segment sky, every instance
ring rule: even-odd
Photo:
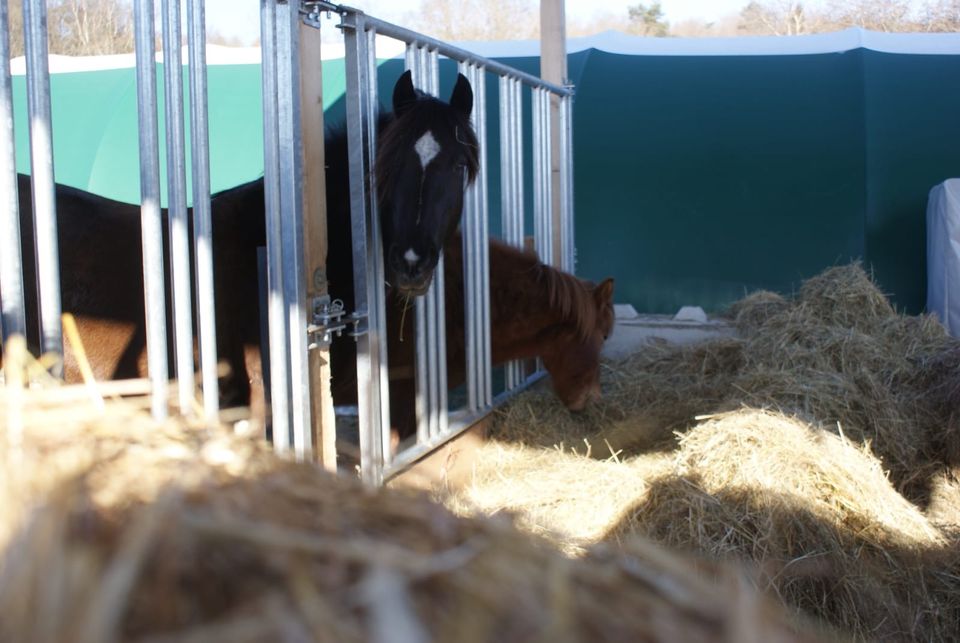
[[[259,37],[259,3],[254,0],[206,0],[207,22],[209,29],[228,37],[238,37],[245,42],[252,42]],[[709,22],[728,15],[738,13],[750,0],[659,0],[667,22],[675,23],[698,17]],[[587,21],[597,15],[622,15],[626,19],[628,6],[637,4],[641,0],[567,0],[566,5],[567,20]],[[352,0],[343,4],[358,8],[373,16],[392,22],[402,23],[403,16],[419,7],[420,0]],[[912,0],[912,4],[918,6],[922,0]],[[817,4],[819,0],[812,0],[806,5]]]
[[[217,31],[225,36],[236,36],[245,41],[252,41],[259,36],[259,3],[252,0],[206,0],[206,7],[208,29]],[[677,22],[691,18],[702,18],[709,21],[738,11],[750,0],[660,0],[667,22]],[[567,19],[588,19],[597,14],[618,14],[627,17],[627,6],[637,4],[639,0],[583,0],[579,2],[566,2]],[[344,4],[360,9],[379,18],[393,22],[399,20],[403,15],[418,8],[420,0],[353,0]]]

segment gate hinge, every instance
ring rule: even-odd
[[[320,0],[300,0],[300,6],[299,10],[301,21],[306,25],[317,29],[321,28],[320,13],[326,13],[329,19],[331,13],[341,13],[341,7],[333,3]]]
[[[311,323],[307,325],[308,349],[328,348],[334,336],[339,336],[347,327],[350,322],[343,320],[345,314],[342,301],[338,300],[331,301],[327,294],[313,299],[312,306]]]

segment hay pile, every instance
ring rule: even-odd
[[[740,301],[729,311],[740,337],[684,347],[653,345],[627,360],[607,365],[603,403],[582,416],[567,415],[546,391],[525,393],[499,415],[493,434],[496,440],[478,459],[473,485],[447,500],[460,513],[512,510],[573,550],[582,549],[599,539],[625,544],[638,535],[713,558],[755,565],[763,588],[788,605],[861,639],[947,641],[960,639],[960,501],[958,431],[954,415],[960,401],[960,350],[933,318],[898,315],[858,264],[831,269],[805,283],[794,298],[761,291]],[[537,487],[560,475],[569,478],[554,497],[539,492],[530,500],[508,492],[501,479],[508,477],[515,487]],[[546,517],[550,506],[585,507],[591,503],[611,519],[604,524],[566,509]],[[523,466],[520,452],[542,453],[537,468]],[[580,457],[571,457],[570,446],[579,446]]]
[[[91,402],[86,388],[27,390],[13,386],[0,389],[0,641],[76,643],[197,641],[202,643],[258,641],[661,641],[811,641],[730,568],[690,561],[640,541],[625,552],[599,549],[580,559],[569,559],[539,540],[517,531],[507,519],[461,519],[421,495],[364,488],[355,480],[332,476],[312,466],[280,460],[261,443],[214,428],[150,420],[141,401]]]

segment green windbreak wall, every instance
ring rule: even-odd
[[[829,265],[862,255],[864,250],[865,182],[862,59],[860,52],[802,56],[706,57],[622,56],[593,51],[577,92],[575,133],[577,241],[580,272],[589,277],[615,276],[617,300],[629,302],[642,312],[672,313],[685,303],[715,310],[757,287],[789,292],[795,283]]]
[[[569,55],[569,76],[576,86],[574,139],[576,237],[579,275],[591,278],[616,277],[616,301],[630,303],[643,312],[672,313],[686,303],[717,311],[752,289],[763,288],[790,293],[800,282],[827,267],[861,257],[896,303],[912,313],[921,310],[925,296],[925,205],[930,187],[960,172],[960,56],[888,54],[862,49],[842,53],[764,56],[688,56],[618,55],[590,49]],[[56,179],[61,182],[127,202],[139,201],[135,74],[132,69],[54,74],[51,80]],[[262,108],[259,65],[218,65],[209,67],[211,176],[214,192],[262,175]],[[487,74],[488,160],[492,233],[497,234],[500,221],[498,91],[497,78]],[[328,125],[343,123],[344,61],[324,61],[324,104]],[[24,78],[14,77],[18,170],[29,172]],[[391,59],[380,64],[380,103],[386,106],[403,61]],[[525,195],[528,230],[532,229],[531,154],[527,146]],[[441,61],[441,94],[446,97],[453,85],[455,65]],[[537,57],[500,59],[531,74],[540,71]],[[529,98],[524,99],[524,124],[530,133]]]
[[[913,314],[922,310],[925,299],[925,209],[929,188],[960,172],[960,56],[891,54],[860,49],[842,53],[788,56],[720,57],[619,56],[593,50],[578,86],[575,135],[578,271],[588,277],[616,276],[618,301],[629,302],[643,312],[671,313],[686,303],[718,311],[751,289],[766,288],[789,294],[806,278],[830,266],[861,258],[896,305]]]
[[[129,203],[140,203],[139,156],[136,77],[134,68],[51,74],[51,115],[54,145],[54,169],[57,182]],[[211,65],[208,69],[208,98],[211,187],[215,193],[263,175],[262,95],[260,65],[239,65]],[[25,76],[14,76],[13,85],[17,171],[30,173],[29,146]],[[324,62],[323,85],[325,109],[343,95],[345,86],[343,60]],[[166,181],[166,164],[162,64],[157,64],[157,80],[161,181]],[[189,95],[188,76],[184,67],[184,97]],[[189,124],[186,120],[186,137],[189,160]]]
[[[924,307],[926,286],[925,243],[925,210],[929,189],[947,178],[960,177],[960,56],[930,55],[895,55],[865,50],[863,54],[866,104],[865,121],[867,133],[867,187],[866,256],[878,280],[898,305],[911,312],[920,311]]]

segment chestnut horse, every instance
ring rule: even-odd
[[[562,403],[571,411],[580,411],[600,397],[600,352],[614,325],[613,280],[609,278],[596,285],[542,263],[535,253],[518,249],[492,238],[489,243],[491,359],[494,366],[513,360],[540,358],[551,378],[553,389]],[[413,303],[399,293],[389,293],[387,314],[388,352],[390,388],[391,423],[401,440],[415,433],[415,378],[413,369],[415,346],[412,311],[405,315],[403,309]],[[457,232],[444,247],[445,313],[448,388],[454,388],[464,382],[466,368],[464,286],[461,236]],[[339,404],[355,403],[355,387],[335,386],[334,399]],[[337,367],[334,363],[334,377],[336,381]]]
[[[466,77],[459,75],[448,104],[414,89],[409,71],[398,79],[393,92],[393,113],[378,117],[377,182],[383,249],[388,261],[388,278],[395,289],[408,295],[420,295],[428,287],[444,244],[460,222],[465,187],[477,176],[479,146],[469,120],[474,97]],[[74,313],[95,374],[101,378],[126,378],[146,375],[140,209],[58,184],[56,195],[63,311]],[[264,188],[262,178],[214,195],[211,205],[218,354],[228,373],[221,381],[221,406],[251,405],[254,417],[265,417],[260,358],[257,248],[265,245]],[[346,132],[329,130],[325,142],[328,202],[328,246],[327,277],[331,296],[353,309],[354,293]],[[27,311],[36,310],[30,178],[18,176]],[[335,361],[355,361],[354,341],[347,337],[335,343]],[[80,379],[75,364],[68,353],[64,372],[69,381]],[[164,211],[164,245],[168,247],[166,216]],[[37,346],[36,331],[27,339]]]

